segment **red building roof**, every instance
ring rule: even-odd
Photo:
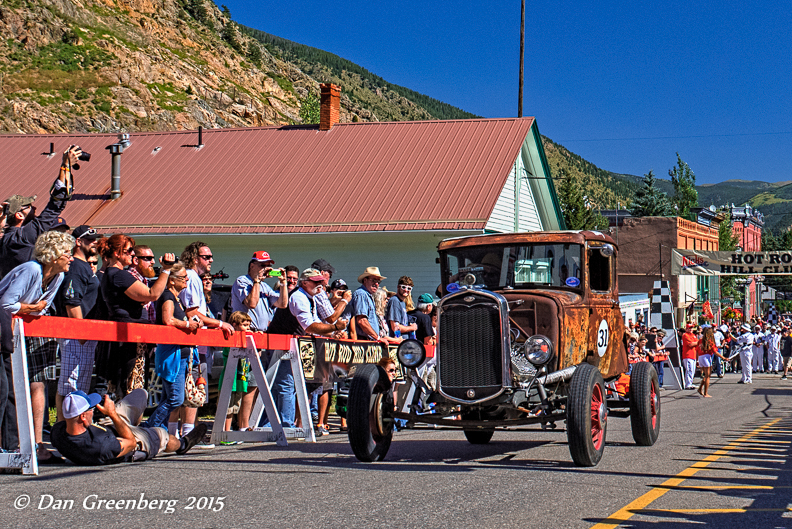
[[[75,174],[75,196],[62,215],[72,227],[84,223],[106,231],[122,231],[129,234],[343,232],[397,230],[483,230],[519,151],[535,122],[533,118],[337,124],[329,131],[320,132],[317,126],[298,126],[204,130],[202,147],[198,148],[198,133],[193,131],[130,134],[131,144],[121,156],[121,198],[110,201],[111,156],[106,148],[118,140],[115,134],[55,135],[0,135],[0,153],[5,164],[0,190],[0,198],[17,194],[38,194],[37,208],[43,208],[49,187],[57,175],[62,152],[74,143],[93,155]],[[57,154],[48,156],[51,141]]]

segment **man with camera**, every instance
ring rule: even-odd
[[[31,259],[33,247],[38,236],[53,227],[73,192],[73,187],[71,173],[72,167],[79,167],[77,162],[83,154],[79,147],[73,146],[63,153],[62,164],[59,170],[59,174],[50,191],[50,199],[42,212],[36,217],[36,209],[32,206],[38,196],[27,197],[20,195],[14,195],[6,200],[7,205],[4,210],[6,217],[6,225],[3,236],[0,240],[0,279],[6,275],[9,271]]]
[[[239,311],[247,313],[252,318],[251,327],[253,331],[266,331],[272,319],[275,308],[286,308],[288,304],[288,296],[287,283],[285,279],[286,270],[273,268],[274,261],[266,251],[257,251],[253,255],[248,265],[248,273],[237,278],[232,290],[232,296],[231,300],[232,312]],[[277,277],[279,281],[279,293],[272,289],[264,280],[269,277]]]
[[[13,195],[4,202],[5,227],[0,243],[0,280],[16,267],[31,260],[34,246],[38,236],[49,230],[56,222],[73,192],[71,170],[78,167],[77,162],[84,153],[76,146],[71,146],[63,155],[58,177],[53,184],[50,191],[50,199],[42,212],[37,216],[33,204],[36,200],[36,195],[31,196]],[[13,351],[13,335],[10,313],[0,310],[0,429],[2,433],[2,445],[4,449],[11,450],[18,448],[19,444],[16,421],[16,414],[12,380],[11,355]]]

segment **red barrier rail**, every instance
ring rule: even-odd
[[[246,348],[245,333],[237,333],[226,338],[221,330],[206,329],[190,332],[170,326],[82,319],[47,316],[33,316],[25,315],[20,317],[25,323],[24,327],[26,336],[68,339],[159,344],[188,345],[219,347],[229,347]],[[257,349],[289,350],[292,336],[288,335],[252,333]],[[427,357],[433,358],[435,346],[426,345]]]

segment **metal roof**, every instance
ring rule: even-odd
[[[48,190],[59,169],[61,153],[74,143],[93,155],[90,162],[82,162],[80,171],[75,171],[75,195],[62,215],[71,226],[87,223],[104,231],[122,231],[129,234],[215,233],[220,234],[344,232],[407,230],[481,230],[485,226],[519,152],[534,123],[534,118],[439,121],[358,123],[336,124],[330,131],[320,132],[317,126],[297,126],[204,130],[200,149],[197,131],[130,133],[131,144],[121,156],[121,198],[109,200],[111,161],[107,147],[117,141],[117,134],[50,135],[0,135],[0,155],[5,162],[0,188],[0,196],[38,194],[37,208],[45,206]],[[57,154],[48,156],[51,141]]]

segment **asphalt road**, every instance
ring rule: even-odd
[[[268,444],[247,444],[160,458],[150,462],[99,468],[43,467],[40,476],[0,475],[0,518],[7,527],[225,527],[555,527],[615,527],[689,527],[693,524],[717,527],[792,527],[792,462],[789,457],[792,436],[792,383],[771,375],[754,375],[754,385],[738,385],[735,374],[714,382],[711,399],[700,398],[694,391],[663,391],[661,435],[654,447],[636,447],[630,433],[629,419],[610,418],[605,453],[598,467],[580,470],[571,463],[564,430],[497,431],[490,445],[470,446],[460,431],[431,429],[411,430],[397,433],[385,462],[361,464],[353,457],[343,434],[332,434],[313,444],[294,442],[284,449]],[[100,500],[138,500],[137,509],[107,510]],[[171,500],[153,510],[138,509],[144,502]]]

